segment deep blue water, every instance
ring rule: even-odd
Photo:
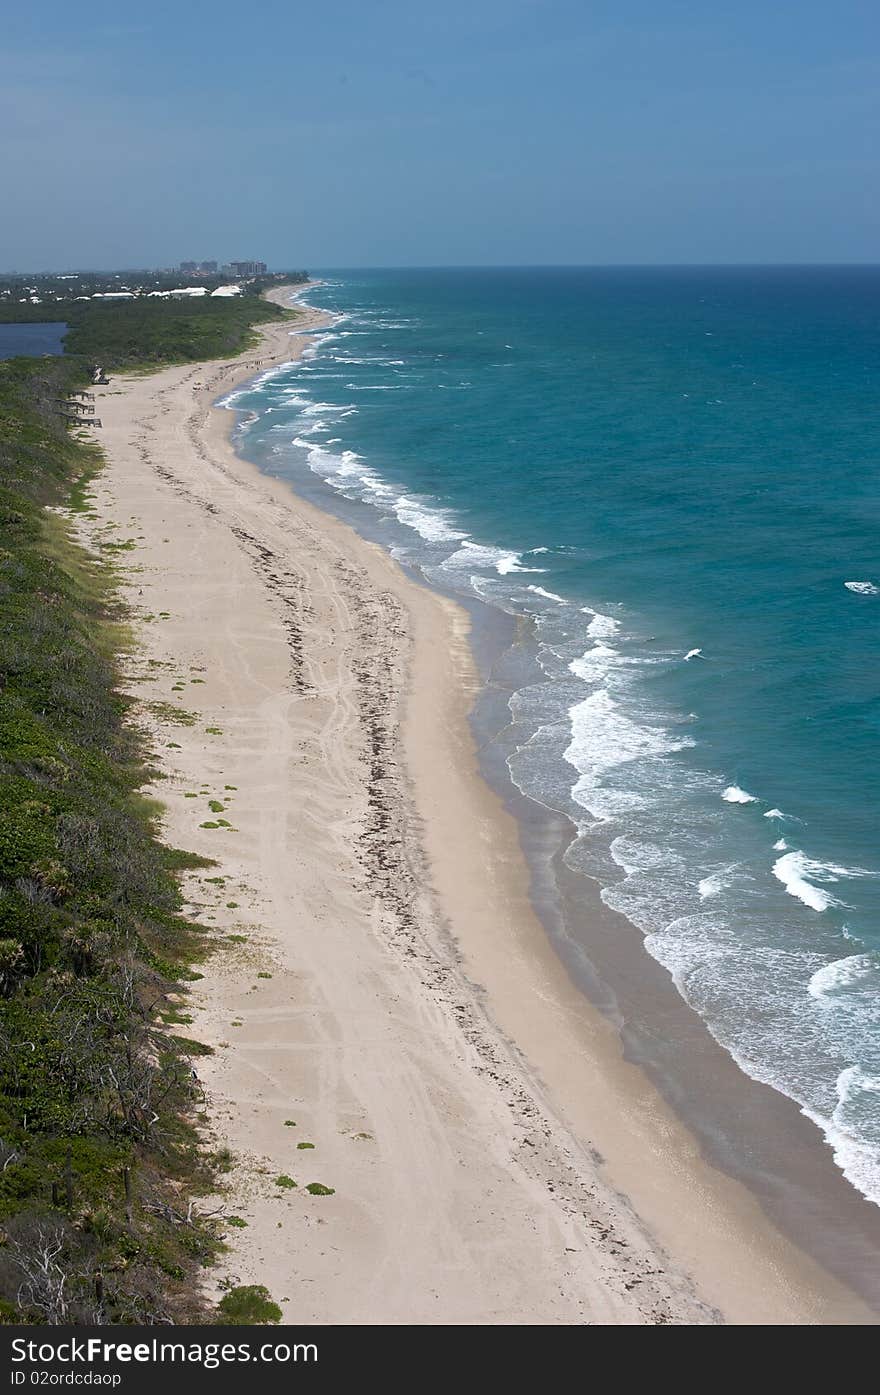
[[[510,772],[522,791],[571,817],[581,833],[568,854],[570,864],[599,879],[604,899],[644,931],[648,948],[746,1071],[796,1099],[824,1130],[850,1180],[880,1201],[880,859],[876,821],[880,747],[880,268],[702,269],[385,270],[334,275],[307,297],[340,315],[302,361],[235,395],[243,450],[274,473],[315,480],[373,507],[380,537],[431,576],[536,621],[541,670],[510,704],[518,742]]]
[[[54,322],[45,323],[0,324],[0,360],[22,355],[27,356],[60,355],[63,351],[63,339],[68,327],[66,323]]]

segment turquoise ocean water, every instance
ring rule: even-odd
[[[871,268],[389,270],[330,274],[306,299],[337,314],[333,326],[314,335],[303,362],[274,371],[226,400],[239,411],[238,446],[266,469],[369,516],[371,533],[442,586],[534,621],[539,667],[511,700],[511,778],[526,795],[570,817],[578,832],[565,861],[601,884],[603,900],[638,927],[651,954],[746,1072],[795,1100],[822,1130],[848,1178],[880,1203],[880,849],[877,836],[880,713],[880,270]]]

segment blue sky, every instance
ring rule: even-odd
[[[806,261],[880,261],[880,206],[877,162],[880,95],[880,7],[860,0],[730,0],[443,0],[349,0],[126,4],[94,0],[84,7],[34,0],[6,13],[0,69],[0,151],[5,205],[0,227],[0,268],[160,265],[191,257],[259,257],[279,266]]]

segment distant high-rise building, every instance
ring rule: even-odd
[[[224,273],[243,278],[258,276],[266,274],[267,263],[259,261],[232,261],[223,267]]]
[[[216,275],[219,264],[215,261],[182,261],[179,265],[179,270],[181,274],[196,275]]]

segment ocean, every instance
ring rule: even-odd
[[[271,371],[225,400],[239,413],[235,439],[242,453],[323,505],[337,508],[437,586],[518,618],[529,638],[527,662],[519,661],[504,740],[510,777],[522,794],[571,821],[566,871],[642,932],[645,948],[743,1071],[793,1100],[821,1130],[848,1180],[880,1204],[880,859],[876,821],[880,747],[880,268],[800,268],[459,269],[327,273],[305,298],[337,316],[329,329],[314,333],[302,362]]]

